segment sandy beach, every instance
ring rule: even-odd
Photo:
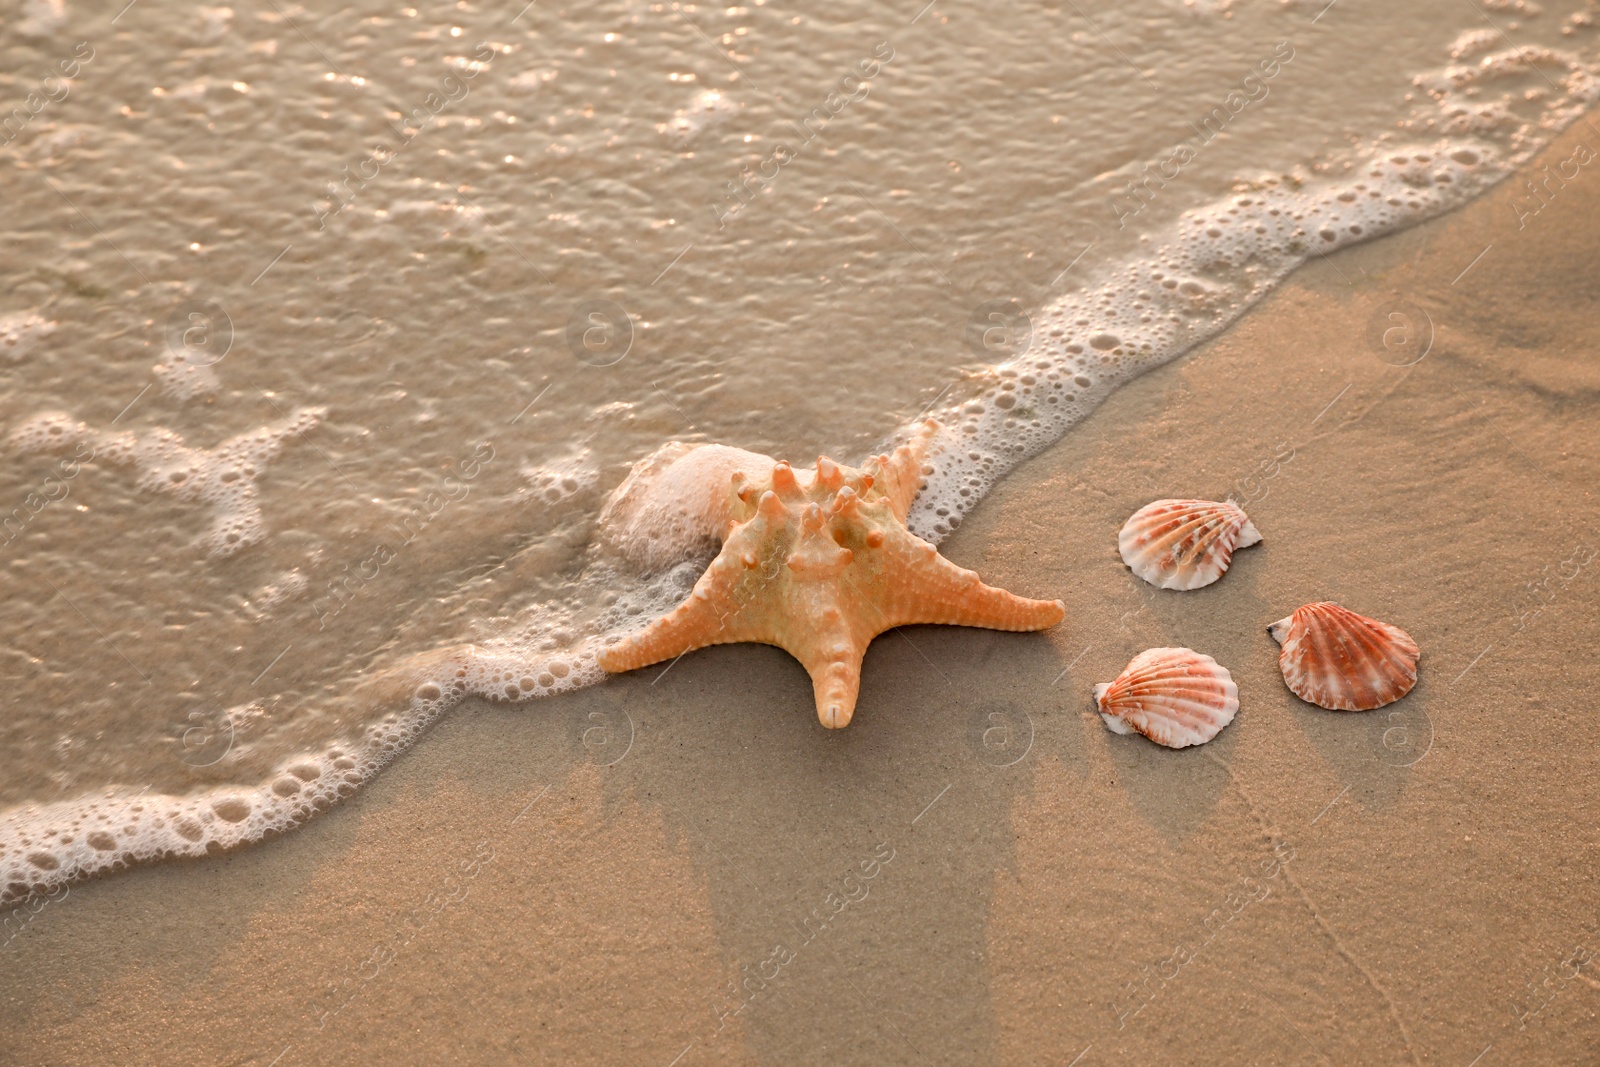
[[[459,707],[358,796],[294,833],[224,856],[145,867],[81,884],[43,906],[0,947],[0,1060],[9,1063],[292,1064],[326,1062],[714,1063],[1301,1064],[1591,1063],[1600,1052],[1596,859],[1596,692],[1600,359],[1600,178],[1586,166],[1532,212],[1521,174],[1455,214],[1310,264],[1217,341],[1120,389],[1079,428],[1005,481],[941,549],[994,585],[1067,602],[1067,622],[1044,635],[922,627],[882,636],[868,655],[856,722],[836,734],[818,726],[806,674],[776,648],[722,646],[547,702]],[[1403,626],[1423,648],[1420,684],[1402,703],[1370,713],[1328,713],[1285,691],[1266,624],[1322,598]],[[1088,691],[1154,645],[1186,645],[1215,656],[1238,680],[1242,712],[1213,744],[1176,753],[1105,730]],[[1162,496],[1239,498],[1264,536],[1216,586],[1180,595],[1144,586],[1116,558],[1115,530],[1135,508]],[[1593,118],[1560,135],[1524,172],[1535,174],[1600,141]]]

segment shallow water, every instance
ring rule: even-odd
[[[477,691],[541,695],[597,678],[587,636],[658,609],[693,576],[693,562],[646,586],[595,547],[594,517],[630,464],[669,440],[718,441],[807,461],[821,450],[853,463],[928,409],[950,428],[914,525],[935,540],[1007,469],[1060,434],[1119,382],[1225,327],[1303,258],[1448,210],[1505,173],[1593,98],[1594,31],[1569,17],[1584,5],[1549,3],[1537,17],[1455,3],[1230,5],[1020,6],[1000,12],[847,4],[820,16],[772,5],[481,9],[469,4],[378,12],[135,6],[96,14],[29,1],[0,22],[8,101],[1,326],[8,594],[1,647],[12,665],[0,746],[0,889],[8,896],[141,856],[234,844],[292,824],[369,777],[451,699],[448,674],[464,664]],[[437,695],[385,684],[394,665],[472,641],[491,656],[443,655]]]

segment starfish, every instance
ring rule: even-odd
[[[1037,631],[1057,624],[1065,617],[1062,601],[1030,600],[984,584],[976,573],[957,566],[905,527],[907,513],[920,485],[931,421],[920,438],[855,470],[819,456],[815,469],[796,471],[789,463],[730,448],[698,460],[693,470],[711,499],[705,515],[722,529],[722,548],[687,599],[671,612],[599,652],[599,666],[613,673],[641,668],[710,645],[740,642],[768,643],[786,650],[806,668],[813,682],[818,716],[823,726],[838,729],[850,723],[858,696],[862,659],[874,636],[909,623],[963,625],[1010,631]],[[703,484],[713,470],[724,480],[722,490]]]

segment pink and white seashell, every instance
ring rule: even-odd
[[[1370,710],[1392,703],[1407,694],[1416,683],[1419,648],[1413,639],[1398,627],[1357,614],[1331,601],[1304,604],[1291,615],[1268,626],[1268,633],[1282,645],[1278,662],[1288,688],[1302,700],[1332,710]]]
[[[1239,708],[1237,687],[1228,671],[1209,656],[1186,648],[1152,648],[1136,656],[1114,682],[1097,684],[1093,691],[1101,717],[1112,731],[1123,735],[1135,731],[1168,748],[1182,748],[1210,741],[1232,720]]]
[[[1145,506],[1132,515],[1119,532],[1119,549],[1122,559],[1138,577],[1162,589],[1191,590],[1214,583],[1228,568],[1235,549],[1257,544],[1263,539],[1241,508],[1234,503],[1184,499],[1162,499]]]

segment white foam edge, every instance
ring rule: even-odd
[[[389,713],[376,712],[355,739],[284,760],[258,785],[213,787],[182,795],[147,793],[119,787],[56,802],[24,804],[0,812],[0,908],[98,874],[160,859],[201,856],[238,847],[296,827],[354,793],[386,767],[444,713],[469,696],[498,702],[531,700],[591,686],[607,677],[594,659],[608,637],[663,613],[689,593],[700,569],[694,560],[645,580],[639,580],[599,614],[592,634],[563,647],[549,636],[565,629],[565,615],[556,604],[534,608],[532,622],[511,637],[481,644],[457,645],[418,654],[372,677],[361,689],[375,707],[394,706]],[[597,584],[606,585],[608,574],[597,576]]]

